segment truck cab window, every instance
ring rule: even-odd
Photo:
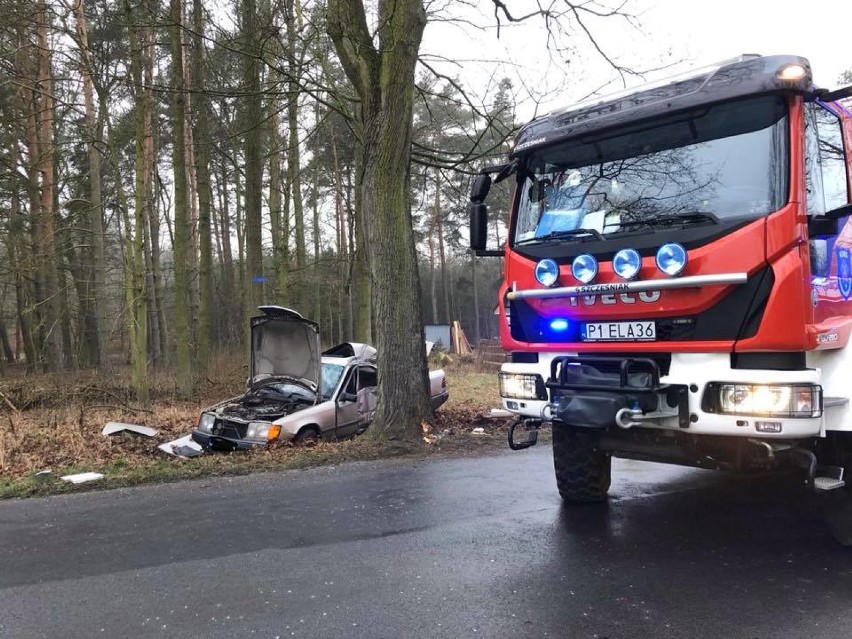
[[[805,126],[806,156],[807,209],[809,215],[819,215],[848,203],[848,186],[841,124],[839,118],[832,112],[820,104],[809,104],[806,110]]]

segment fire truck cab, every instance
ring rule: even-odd
[[[521,129],[507,164],[483,170],[471,191],[471,247],[477,254],[504,256],[504,279],[499,295],[501,341],[510,358],[498,374],[503,407],[519,416],[510,430],[509,443],[515,450],[533,445],[542,422],[552,422],[555,473],[560,494],[567,502],[594,502],[607,498],[612,456],[727,470],[800,469],[807,485],[831,497],[834,533],[852,543],[852,492],[852,349],[849,344],[852,333],[852,113],[843,104],[852,87],[832,91],[814,87],[809,62],[802,57],[747,55],[653,85],[585,102],[535,119]],[[487,195],[493,182],[514,180],[506,245],[499,251],[487,250]]]

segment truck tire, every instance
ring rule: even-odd
[[[606,500],[611,480],[611,457],[597,448],[598,433],[566,425],[555,422],[552,432],[552,439],[555,475],[559,494],[566,503],[598,503]]]

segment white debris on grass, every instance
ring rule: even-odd
[[[472,434],[477,435],[484,435],[486,430],[482,427],[475,427],[471,432]]]
[[[101,479],[105,477],[103,474],[94,472],[86,472],[62,476],[60,479],[76,484],[84,483]]]
[[[203,454],[203,448],[191,438],[191,435],[187,435],[178,439],[159,445],[158,448],[168,454],[182,459],[186,459]]]
[[[114,422],[108,422],[105,426],[102,432],[103,435],[112,435],[120,432],[127,431],[148,437],[154,437],[157,433],[156,429],[146,426],[126,423]]]

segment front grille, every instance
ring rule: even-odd
[[[243,424],[221,419],[216,419],[212,430],[212,434],[218,436],[227,438],[238,439],[244,438],[247,430],[247,424]]]

